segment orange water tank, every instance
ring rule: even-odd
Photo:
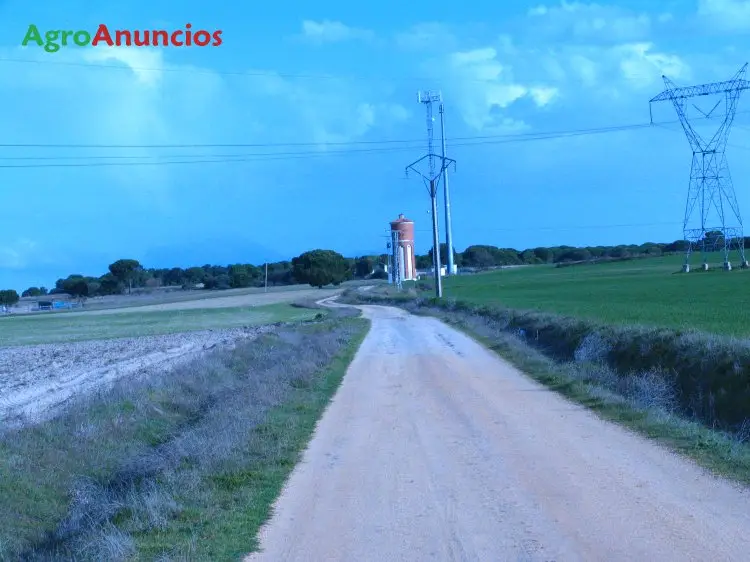
[[[399,261],[401,271],[403,280],[415,280],[417,276],[416,263],[416,258],[414,248],[414,222],[406,218],[401,213],[397,220],[391,222],[391,232],[398,232],[398,243],[399,247],[396,255]]]

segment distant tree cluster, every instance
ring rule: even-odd
[[[454,262],[458,267],[479,268],[514,265],[546,264],[640,257],[649,257],[685,251],[686,243],[682,240],[669,243],[647,243],[639,245],[599,246],[580,247],[566,246],[543,247],[521,250],[510,248],[500,248],[488,245],[471,245],[462,252],[454,252]],[[432,249],[427,254],[416,257],[418,270],[432,268]],[[447,244],[441,244],[440,248],[441,264],[445,264],[447,260]]]
[[[121,259],[110,264],[106,273],[98,277],[75,274],[57,280],[53,289],[48,291],[45,287],[30,287],[21,293],[23,297],[37,297],[64,293],[80,299],[162,287],[189,288],[202,287],[207,290],[222,290],[234,288],[261,287],[265,285],[265,265],[235,264],[224,266],[206,264],[187,268],[146,268],[135,259]],[[471,245],[461,252],[454,251],[454,262],[458,267],[477,268],[530,264],[551,264],[651,256],[684,251],[687,243],[681,240],[670,243],[647,243],[639,245],[599,246],[578,247],[568,246],[540,247],[522,250],[485,245]],[[332,284],[336,285],[350,279],[387,279],[383,266],[388,262],[385,254],[347,258],[334,251],[319,249],[304,253],[290,261],[282,261],[268,264],[268,286],[280,286],[300,283],[320,287]],[[432,267],[432,249],[427,254],[416,256],[417,269],[428,269]],[[720,233],[709,233],[706,240],[713,245],[720,243]],[[447,263],[447,249],[445,244],[440,244],[441,264]],[[0,304],[12,301],[15,291],[3,291],[4,299]],[[744,247],[750,247],[750,238],[746,238]]]
[[[72,274],[57,280],[54,287],[49,291],[44,287],[30,287],[21,293],[23,297],[38,297],[46,295],[67,294],[80,299],[91,297],[131,293],[137,290],[170,287],[187,289],[202,286],[206,289],[223,289],[253,287],[262,287],[265,283],[265,265],[237,264],[227,266],[207,265],[184,268],[145,268],[135,259],[120,259],[109,265],[108,272],[100,276],[86,276],[79,274]],[[289,260],[268,264],[268,286],[294,284]]]
[[[47,295],[48,291],[46,287],[31,287],[22,292],[21,297],[37,297]]]
[[[10,289],[11,290],[0,290],[0,306],[5,306],[9,307],[15,305],[19,301],[19,297],[18,293],[14,290]]]

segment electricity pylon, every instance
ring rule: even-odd
[[[730,252],[733,248],[737,249],[742,267],[748,267],[744,251],[744,237],[741,216],[725,155],[725,150],[741,92],[750,88],[750,82],[744,79],[748,64],[746,63],[731,80],[688,87],[677,87],[668,77],[662,76],[667,89],[650,100],[650,112],[653,102],[672,101],[693,153],[689,187],[683,223],[683,234],[687,245],[683,271],[690,272],[690,256],[696,246],[700,247],[704,270],[708,270],[708,253],[721,249],[724,260],[724,269],[731,270]],[[693,97],[723,95],[708,113],[693,105],[706,119],[710,118],[716,109],[724,102],[723,121],[710,139],[706,140],[695,131],[688,117],[687,100]],[[727,217],[727,212],[734,216]]]

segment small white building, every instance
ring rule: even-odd
[[[441,277],[445,277],[447,274],[447,266],[443,265],[441,267]],[[452,273],[453,275],[457,275],[457,269],[458,271],[457,265],[454,264],[452,269]],[[434,267],[431,267],[429,271],[430,275],[434,277],[434,271],[435,271]]]

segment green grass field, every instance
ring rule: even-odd
[[[92,340],[173,333],[237,327],[282,322],[301,321],[313,318],[320,310],[299,308],[286,304],[273,304],[264,306],[225,308],[176,310],[96,315],[48,315],[11,317],[0,319],[0,345],[5,346]]]
[[[531,266],[445,279],[444,296],[484,304],[498,304],[510,308],[539,310],[597,320],[612,324],[638,324],[676,328],[692,328],[703,331],[740,336],[750,336],[750,270],[723,271],[717,266],[707,272],[695,271],[688,274],[678,273],[683,259],[682,255],[617,262],[556,268],[551,266]],[[694,259],[693,267],[698,268],[699,260]],[[711,263],[722,263],[718,257]]]

